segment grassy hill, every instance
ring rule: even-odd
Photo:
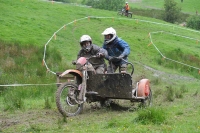
[[[15,87],[0,86],[0,131],[5,132],[107,132],[196,132],[200,132],[200,124],[198,120],[200,117],[199,109],[200,105],[198,101],[199,97],[199,88],[200,84],[199,79],[200,48],[199,37],[200,32],[177,25],[170,24],[163,21],[134,15],[132,19],[124,17],[118,16],[116,12],[101,10],[75,5],[57,3],[35,0],[7,0],[1,2],[0,6],[1,10],[0,15],[0,41],[0,52],[0,76],[2,85],[13,84],[29,84],[24,86]],[[51,73],[46,72],[46,68],[42,64],[44,52],[46,56],[45,60],[50,70],[54,72],[62,71],[72,67],[71,61],[75,59],[79,48],[79,39],[81,35],[86,34],[91,36],[95,44],[101,46],[103,42],[103,37],[101,34],[105,28],[112,27],[116,29],[118,36],[128,42],[131,48],[129,60],[134,63],[135,69],[133,80],[137,81],[143,77],[151,79],[151,87],[153,91],[154,103],[151,109],[120,111],[108,108],[104,109],[93,109],[86,103],[83,114],[75,117],[64,119],[57,110],[55,104],[55,98],[54,94],[56,90],[55,82],[57,77]],[[162,118],[152,117],[157,120],[164,119],[162,123],[152,122],[150,117],[148,125],[136,120],[146,111],[154,112]],[[47,44],[47,51],[44,50],[44,44]],[[45,83],[50,85],[40,85]],[[163,59],[162,55],[167,58]]]
[[[160,1],[162,0],[154,0],[148,1],[150,0],[128,0],[130,5],[131,5],[132,8],[153,9],[163,9],[164,11],[164,0]],[[180,7],[181,7],[182,12],[191,14],[195,15],[197,10],[197,14],[198,13],[200,12],[199,8],[200,10],[200,1],[194,0],[189,0],[191,1],[186,0],[182,0],[184,1],[182,3],[181,0],[173,0],[178,3],[176,4]]]

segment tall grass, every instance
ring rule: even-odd
[[[164,110],[165,109],[159,108],[157,108],[153,107],[155,108],[151,108],[143,109],[138,111],[138,117],[133,121],[137,122],[141,122],[141,123],[146,125],[147,124],[161,124],[165,122],[166,122],[167,114]]]
[[[199,65],[200,67],[200,60],[199,55],[190,53],[187,53],[187,54],[184,52],[179,48],[177,49],[175,49],[171,51],[165,52],[164,50],[164,52],[166,56],[167,57],[174,60],[178,62],[181,62],[185,64],[185,65],[177,63],[169,63],[169,61],[165,60],[164,60],[161,58],[158,59],[158,64],[169,68],[172,69],[177,69],[181,72],[185,72],[189,73],[195,77],[195,78],[199,78],[198,70],[193,68],[188,67],[187,65],[189,64],[194,67],[198,68]]]
[[[56,84],[47,86],[40,86],[40,84],[51,83],[55,83],[55,76],[51,75],[46,71],[44,66],[42,66],[42,59],[43,49],[38,48],[37,46],[31,45],[27,45],[21,46],[18,44],[6,44],[1,42],[1,53],[0,57],[1,67],[1,84],[6,86],[0,86],[0,91],[3,98],[4,110],[24,109],[26,107],[25,104],[24,99],[31,99],[47,97],[54,97],[54,94],[53,96],[55,90]],[[58,70],[63,67],[60,63],[60,55],[56,50],[52,50],[53,54],[47,56],[48,61],[59,66],[57,69]],[[48,99],[46,99],[44,104],[45,108],[49,108],[50,106]],[[20,87],[10,87],[8,86],[13,84],[17,84],[22,86]],[[22,85],[27,84],[31,86],[24,86]]]

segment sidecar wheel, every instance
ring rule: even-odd
[[[150,88],[150,83],[148,79],[143,79],[139,81],[138,90],[138,92],[137,93],[139,97],[143,97],[146,98],[141,101],[142,105],[149,106],[151,106],[152,102],[152,92]]]
[[[66,83],[61,84],[57,90],[56,93],[56,104],[59,111],[63,116],[73,116],[77,115],[82,112],[83,108],[83,103],[79,103],[77,102],[77,98],[79,94],[78,86],[75,84],[70,83],[66,82]]]
[[[150,83],[148,79],[141,79],[139,82],[137,93],[138,96],[141,97],[147,97],[149,95],[150,89]]]

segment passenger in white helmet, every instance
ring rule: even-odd
[[[92,62],[90,62],[94,68],[97,74],[98,73],[104,73],[105,69],[104,65],[105,65],[104,57],[107,56],[107,51],[104,49],[92,43],[92,38],[88,35],[82,35],[80,39],[80,43],[81,49],[78,54],[77,57],[78,60],[80,57],[84,57],[88,58],[92,56],[97,56],[96,60],[99,60],[94,62],[101,62],[98,64],[92,64]]]
[[[103,48],[107,50],[108,54],[108,55],[104,57],[108,60],[109,60],[109,65],[106,72],[111,73],[115,72],[119,67],[119,72],[126,72],[127,68],[128,55],[130,54],[130,48],[128,44],[128,43],[121,39],[117,37],[117,36],[116,32],[114,28],[110,27],[110,28],[105,29],[102,35],[104,35],[104,41]]]

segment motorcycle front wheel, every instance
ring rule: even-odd
[[[78,86],[75,84],[66,82],[66,83],[61,84],[57,90],[56,93],[56,104],[59,111],[63,116],[68,116],[66,117],[73,116],[77,115],[82,112],[83,108],[83,103],[78,102],[78,100],[77,99],[80,91],[78,90]]]

